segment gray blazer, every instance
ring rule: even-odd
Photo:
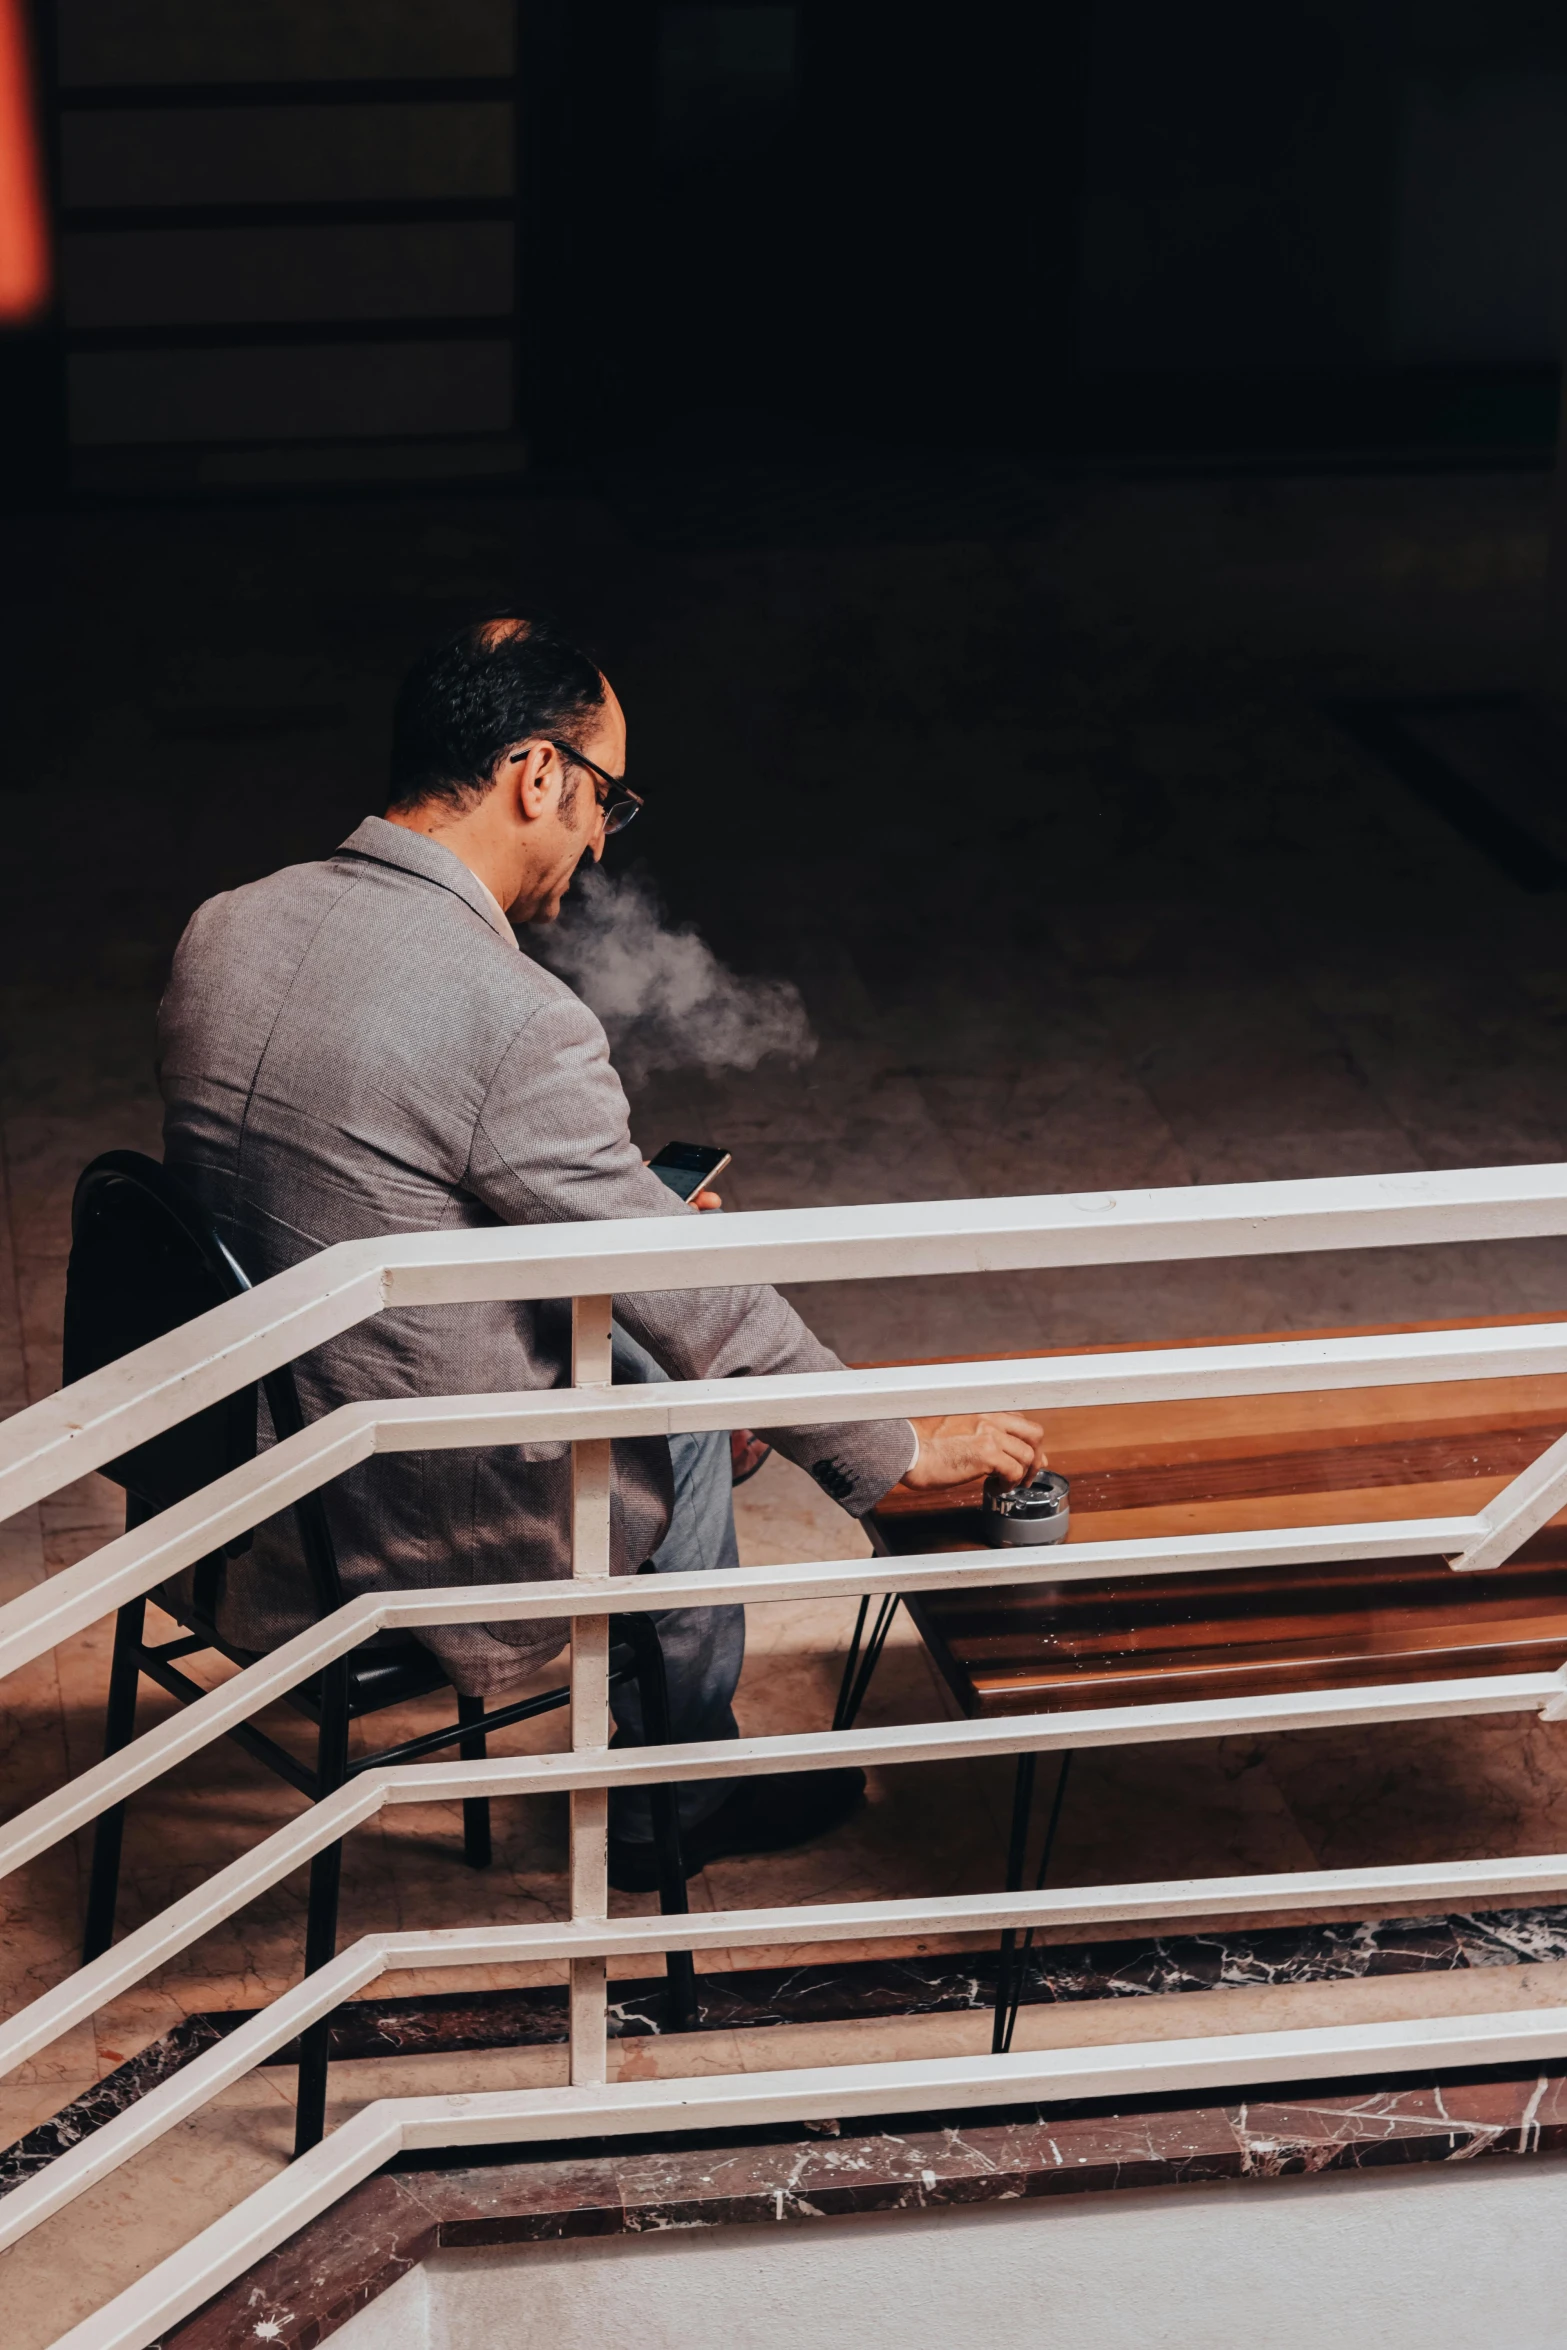
[[[370,817],[329,860],[289,868],[204,903],[182,937],[159,1015],[159,1069],[167,1160],[200,1195],[256,1280],[344,1239],[449,1228],[693,1213],[641,1164],[600,1022],[567,987],[522,952],[494,901],[458,858],[428,838]],[[543,1442],[498,1449],[381,1455],[340,1477],[325,1496],[348,1591],[558,1577],[569,1572],[569,1447]],[[569,1383],[569,1308],[504,1302],[388,1311],[316,1350],[298,1368],[307,1419],[353,1399],[548,1388]],[[615,1315],[675,1379],[834,1369],[838,1361],[772,1288],[625,1296]],[[315,1616],[289,1516],[258,1530],[252,1551],[225,1566],[219,1620],[226,1637],[248,1650],[272,1648]],[[768,1432],[851,1514],[863,1514],[912,1462],[915,1441],[907,1421]],[[423,1635],[461,1691],[501,1690],[564,1644],[565,1623],[440,1628]],[[614,1567],[632,1572],[663,1539],[673,1498],[664,1439],[615,1444]]]

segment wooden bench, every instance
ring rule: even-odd
[[[958,1709],[970,1718],[1552,1669],[1567,1660],[1567,1512],[1493,1573],[1457,1576],[1441,1558],[1404,1558],[934,1594],[906,1604]],[[1113,1539],[1474,1513],[1567,1428],[1567,1376],[1466,1381],[1326,1393],[1071,1409],[1042,1414],[1051,1462],[1071,1483],[1071,1546]],[[893,1555],[982,1548],[979,1487],[939,1496],[895,1487],[866,1522],[873,1543]],[[882,1601],[867,1639],[865,1608],[846,1672],[837,1717],[843,1727],[857,1714],[898,1602]],[[1008,1858],[1008,1888],[1022,1886],[1034,1786],[1034,1757],[1019,1757]],[[1380,1331],[1471,1328],[1559,1318],[1548,1314],[1365,1326]],[[1043,1884],[1071,1760],[1063,1756],[1037,1878]],[[996,2011],[996,2047],[1009,2046],[1015,2007],[1007,2000],[1005,1958]],[[1271,1335],[1344,1337],[1350,1330]]]

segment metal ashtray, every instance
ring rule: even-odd
[[[1068,1479],[1046,1469],[1027,1484],[1009,1485],[1000,1477],[992,1474],[985,1483],[982,1508],[986,1541],[991,1547],[1051,1545],[1066,1540],[1070,1523]]]

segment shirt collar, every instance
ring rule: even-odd
[[[499,902],[476,873],[473,877],[486,902],[486,909],[493,926],[509,945],[520,952],[520,944],[516,932]]]

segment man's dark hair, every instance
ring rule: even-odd
[[[394,710],[389,807],[403,811],[435,798],[464,809],[483,797],[495,781],[497,764],[508,747],[532,736],[549,735],[576,742],[583,722],[604,705],[605,682],[595,663],[544,621],[502,612],[469,623],[419,658],[403,679]]]

